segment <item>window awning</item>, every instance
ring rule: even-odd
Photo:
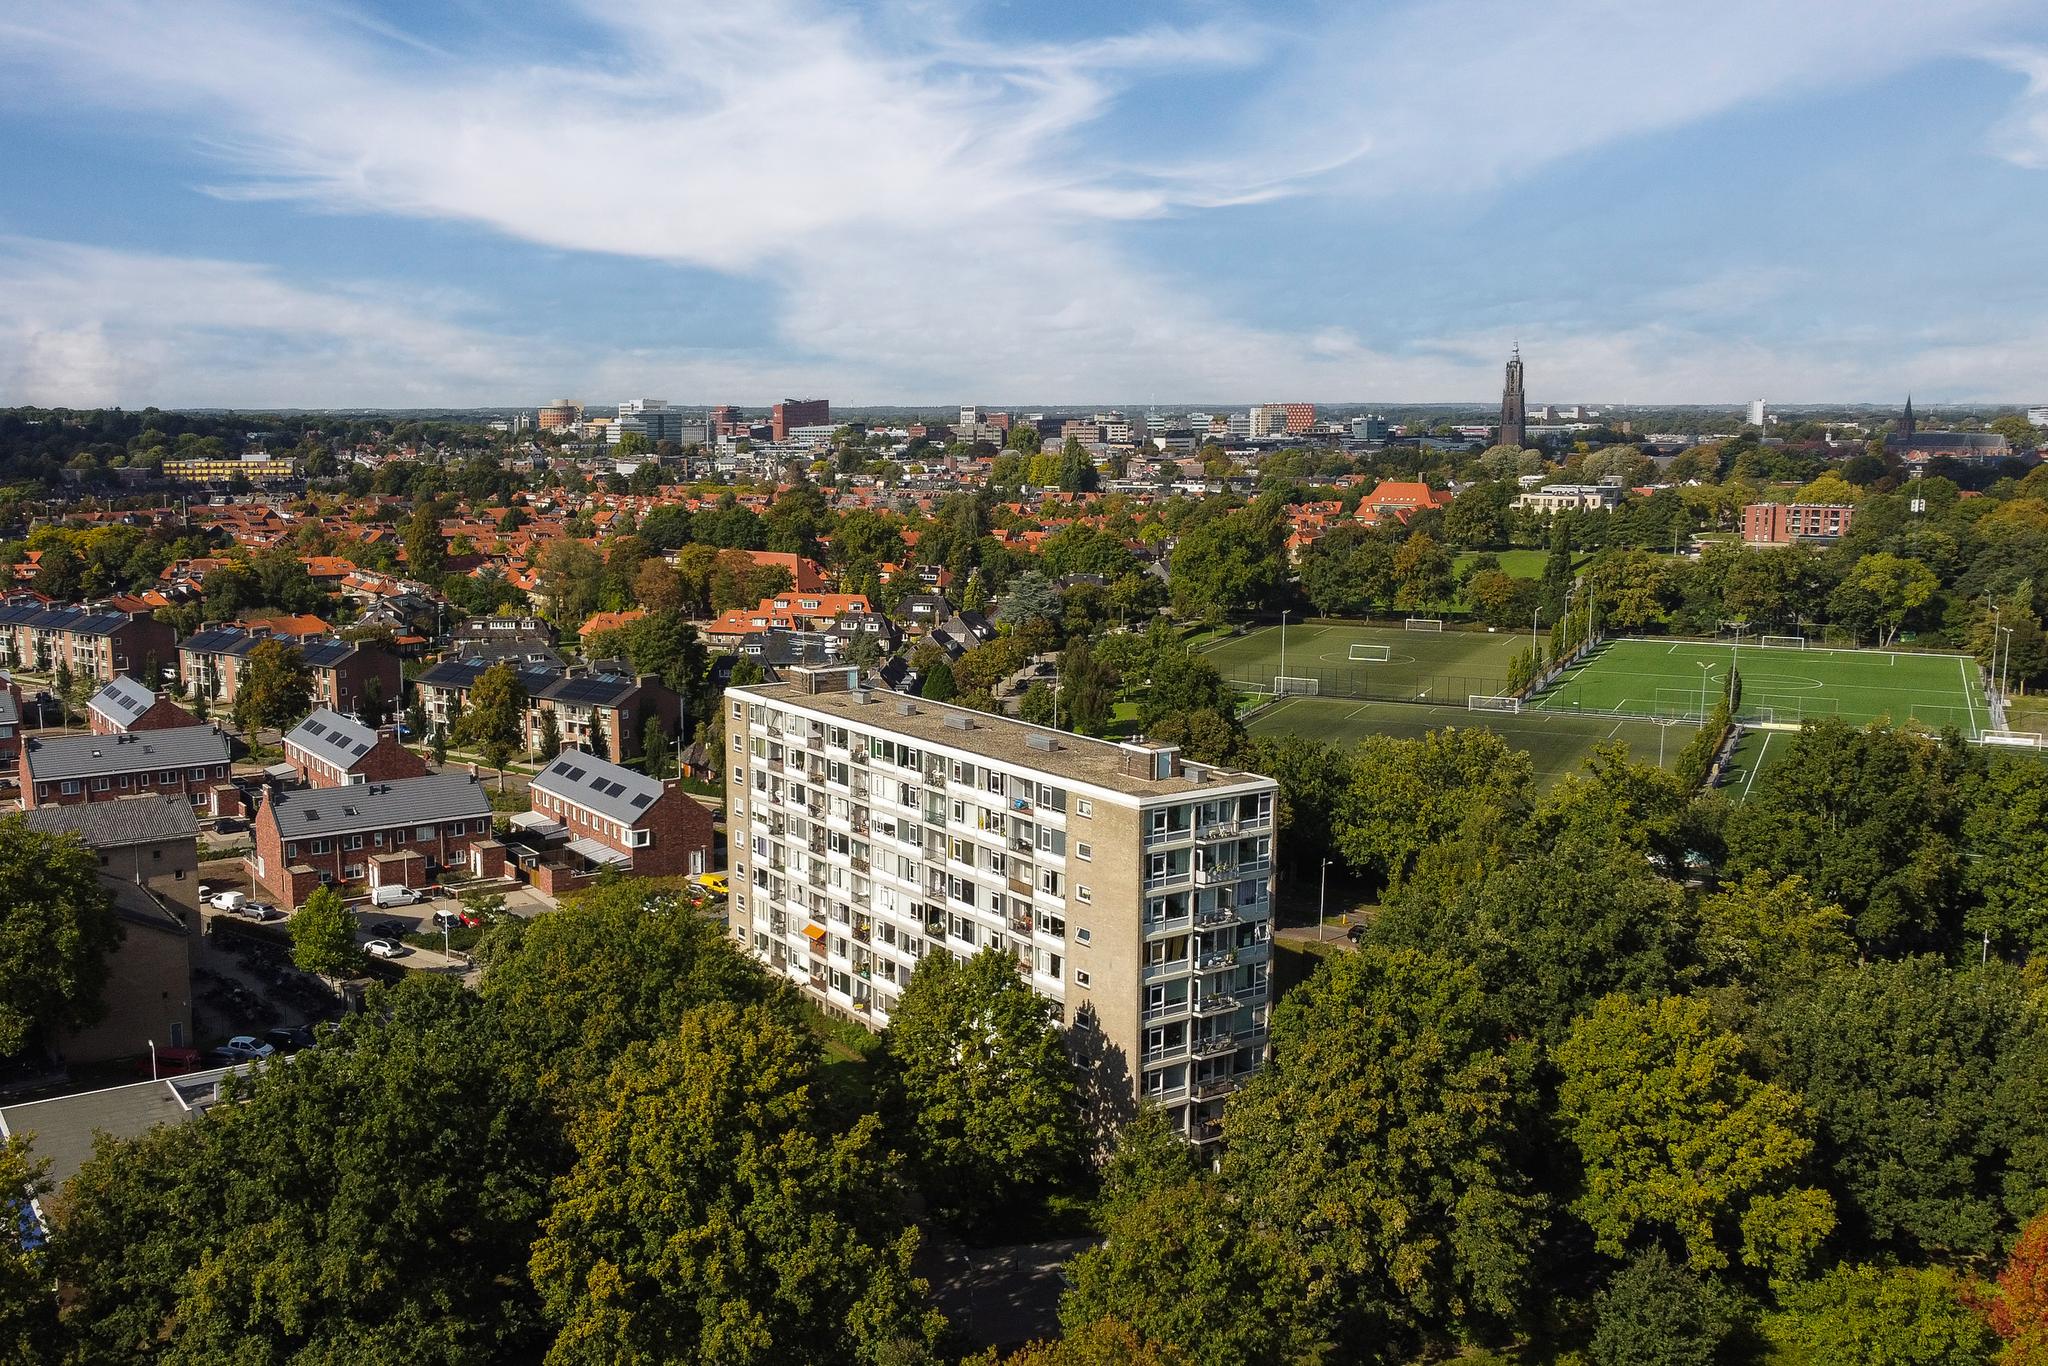
[[[566,827],[540,813],[528,811],[514,814],[510,822],[513,829],[540,838],[546,839],[567,834]]]
[[[569,851],[596,862],[603,863],[630,863],[631,856],[623,852],[611,848],[595,840],[586,837],[571,840],[566,847]]]
[[[823,940],[826,934],[826,930],[823,926],[815,924],[806,924],[803,928],[803,933],[809,938],[815,941]]]

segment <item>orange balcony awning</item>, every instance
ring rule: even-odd
[[[826,934],[825,927],[815,924],[806,924],[803,928],[803,933],[809,938],[815,941],[823,940]]]

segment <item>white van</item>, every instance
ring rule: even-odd
[[[217,910],[233,913],[240,910],[247,899],[245,894],[239,891],[227,890],[213,895],[210,900],[211,906]]]
[[[378,886],[372,890],[370,899],[373,906],[380,908],[411,905],[418,903],[424,899],[421,893],[409,887],[399,884],[387,884]]]

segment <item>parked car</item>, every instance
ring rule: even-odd
[[[467,919],[467,913],[443,908],[435,910],[432,915],[432,923],[435,929],[452,929],[471,922]]]
[[[311,1026],[274,1027],[266,1032],[265,1040],[279,1051],[293,1051],[314,1045],[315,1037]]]
[[[285,918],[283,912],[278,908],[267,903],[257,902],[246,902],[235,912],[259,923],[264,923]]]
[[[729,896],[729,885],[728,874],[721,872],[692,874],[689,882],[719,897]]]
[[[214,909],[231,913],[239,910],[248,898],[243,892],[230,890],[217,893],[210,898],[209,903]]]
[[[246,822],[234,817],[220,817],[214,823],[214,830],[216,834],[229,834],[242,832],[248,829]]]
[[[202,882],[197,885],[196,894],[201,903],[209,902],[214,892],[214,888],[206,882]]]
[[[367,928],[374,937],[398,940],[415,931],[416,926],[403,921],[392,919],[386,919],[371,923]]]
[[[182,1047],[160,1047],[154,1051],[154,1056],[148,1052],[138,1055],[136,1065],[137,1074],[146,1079],[159,1078],[198,1070],[202,1064],[202,1056],[197,1049]]]
[[[250,1035],[233,1036],[213,1052],[215,1057],[231,1062],[257,1061],[271,1057],[276,1051],[272,1045],[262,1042]]]
[[[425,899],[420,892],[412,888],[399,885],[383,885],[372,890],[370,901],[373,905],[380,908],[416,904]]]
[[[1346,933],[1349,941],[1355,944],[1363,940],[1366,934],[1366,927],[1361,925],[1354,925],[1349,928]]]
[[[394,959],[402,956],[409,951],[405,946],[390,940],[380,938],[369,940],[365,945],[366,951],[373,957],[381,959]]]

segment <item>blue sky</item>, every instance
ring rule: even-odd
[[[281,406],[484,405],[651,395],[753,404],[814,392],[847,404],[1484,400],[1519,340],[1536,402],[1943,401],[2048,400],[2048,0],[1544,0],[1375,0],[1371,3],[875,3],[461,0],[407,4],[0,0],[0,137],[11,192],[0,202],[0,403]]]

